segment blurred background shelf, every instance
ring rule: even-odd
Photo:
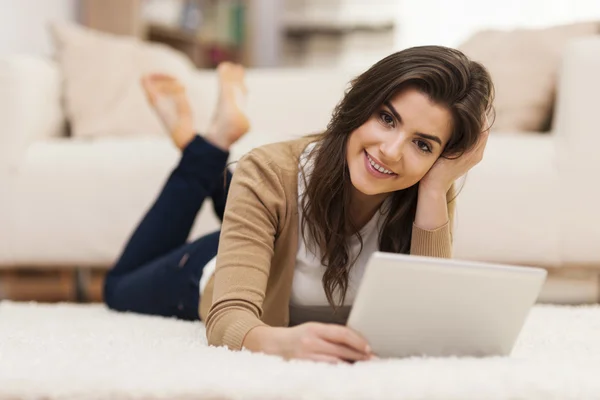
[[[253,64],[251,52],[248,48],[252,34],[249,30],[249,19],[252,14],[248,10],[257,3],[253,1],[247,2],[243,0],[82,0],[81,19],[84,25],[102,31],[116,34],[134,36],[144,40],[163,43],[179,50],[188,55],[198,68],[211,68],[226,60],[239,62],[249,65]]]
[[[319,67],[362,66],[369,65],[393,51],[397,20],[396,16],[397,4],[394,0],[329,0],[325,1],[309,0],[83,0],[81,21],[89,27],[112,33],[135,36],[147,40],[164,43],[186,53],[199,68],[212,68],[225,59],[238,62],[250,67]]]
[[[356,67],[365,68],[394,51],[397,26],[397,2],[390,0],[374,0],[370,1],[350,0],[330,0],[326,1],[310,0],[285,0],[282,21],[283,32],[281,65],[307,67]]]
[[[334,16],[320,15],[315,16],[305,15],[287,15],[283,20],[283,25],[286,32],[295,34],[299,33],[312,34],[328,33],[337,34],[342,34],[359,31],[388,31],[393,30],[396,24],[393,18],[389,17],[376,19],[348,18],[341,19]]]
[[[198,68],[214,67],[221,61],[232,61],[247,64],[249,60],[245,59],[244,50],[241,46],[232,43],[220,42],[212,38],[199,36],[191,32],[166,25],[151,23],[146,26],[146,33],[145,38],[150,41],[166,44],[186,54],[194,63]]]

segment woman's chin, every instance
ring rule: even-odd
[[[359,192],[365,195],[370,196],[380,195],[387,192],[379,185],[376,185],[371,182],[367,181],[366,182],[362,179],[355,180],[351,179],[352,184],[355,189]]]
[[[377,184],[379,182],[374,182],[370,179],[366,179],[362,178],[356,179],[351,178],[351,182],[355,190],[367,196],[374,196],[388,194],[408,188],[413,185],[401,185],[403,186],[395,185],[393,187]]]

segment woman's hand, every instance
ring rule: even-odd
[[[481,135],[475,147],[456,159],[448,159],[440,157],[434,164],[425,176],[421,180],[419,184],[419,192],[424,191],[445,194],[456,180],[465,174],[482,160],[484,152],[489,135],[489,127]]]
[[[370,360],[373,356],[367,341],[355,331],[345,326],[310,322],[289,328],[276,328],[263,326],[252,329],[247,335],[243,345],[250,350],[279,355],[287,359],[304,359],[323,362],[334,363]]]
[[[489,124],[487,118],[484,119],[487,127],[480,137],[477,144],[470,150],[458,158],[452,159],[439,158],[419,183],[417,207],[414,224],[418,227],[425,230],[435,230],[441,227],[447,223],[449,219],[447,194],[454,182],[482,160],[489,133]]]

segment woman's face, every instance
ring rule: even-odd
[[[450,112],[444,107],[431,102],[428,96],[413,88],[407,88],[397,93],[390,101],[383,105],[362,125],[350,134],[347,144],[347,162],[353,187],[365,195],[375,195],[388,193],[408,188],[421,180],[441,154],[451,135],[452,127],[452,118]]]

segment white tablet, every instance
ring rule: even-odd
[[[347,325],[362,334],[369,342],[375,354],[380,357],[439,356],[480,356],[509,355],[530,310],[537,299],[547,275],[546,269],[504,265],[376,252],[370,258],[354,302]]]

